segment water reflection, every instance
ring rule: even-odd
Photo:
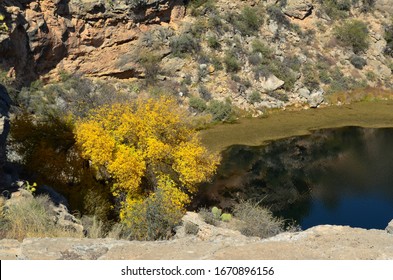
[[[223,208],[229,208],[235,203],[242,199],[249,199],[262,200],[263,204],[269,207],[277,214],[298,221],[303,229],[320,224],[338,224],[355,226],[367,228],[385,228],[387,224],[393,217],[393,129],[367,129],[355,127],[348,127],[339,129],[317,131],[308,136],[291,138],[274,142],[263,147],[234,146],[223,152],[223,160],[217,175],[211,184],[204,185],[196,200],[198,204],[213,205],[218,205]]]

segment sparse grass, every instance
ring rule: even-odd
[[[81,220],[83,226],[86,231],[86,237],[91,238],[102,238],[106,237],[106,233],[104,223],[101,221],[95,216],[91,217],[87,216],[83,216]]]
[[[189,100],[189,106],[199,112],[202,112],[206,110],[207,108],[207,106],[206,101],[201,98],[192,96]]]
[[[273,215],[269,209],[260,206],[256,203],[254,203],[247,201],[243,201],[235,206],[234,210],[234,214],[236,218],[242,221],[239,229],[242,234],[248,236],[256,236],[262,238],[267,238],[279,234],[285,230],[285,224],[284,220],[273,216]]]
[[[234,20],[232,21],[235,28],[239,30],[244,36],[249,35],[253,35],[257,33],[259,29],[263,22],[263,15],[260,10],[256,7],[249,7],[247,6],[242,9],[240,14],[235,16],[234,15]]]
[[[82,234],[66,229],[55,224],[53,218],[53,214],[50,208],[51,200],[46,196],[39,196],[35,198],[31,197],[27,197],[6,207],[2,207],[2,212],[0,218],[0,238],[6,238],[22,240],[25,238],[34,237],[82,237]]]

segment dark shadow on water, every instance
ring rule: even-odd
[[[233,146],[223,152],[223,161],[212,183],[201,186],[201,192],[197,195],[196,204],[208,206],[216,205],[229,209],[236,203],[243,199],[251,199],[260,201],[278,215],[297,221],[303,229],[320,224],[349,225],[355,227],[384,229],[393,216],[393,129],[370,129],[355,127],[315,131],[312,135],[285,139],[261,147]]]

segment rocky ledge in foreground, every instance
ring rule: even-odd
[[[8,239],[0,240],[0,259],[42,259],[71,259],[75,260],[84,259],[118,260],[127,259],[209,259],[337,259],[393,259],[393,235],[384,230],[368,230],[343,226],[334,226],[324,225],[311,228],[303,232],[289,233],[284,233],[268,239],[263,240],[223,234],[206,240],[201,240],[198,236],[188,235],[184,237],[168,241],[152,242],[145,242],[104,239],[40,238],[29,238],[20,242]]]

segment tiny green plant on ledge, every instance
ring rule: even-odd
[[[0,32],[8,32],[9,28],[8,30],[8,27],[5,22],[5,17],[4,15],[0,13]]]
[[[217,208],[219,207],[214,206],[210,211],[204,208],[199,211],[199,213],[205,222],[212,225],[217,226],[221,220],[223,222],[228,222],[232,219],[232,215],[228,213],[222,213],[222,209]]]
[[[31,193],[34,194],[36,191],[37,185],[38,184],[34,182],[31,186],[30,184],[27,180],[25,184],[25,189]]]

